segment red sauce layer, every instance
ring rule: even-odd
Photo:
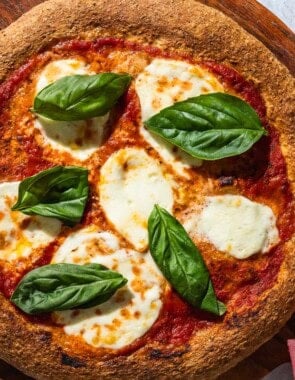
[[[286,166],[280,147],[278,133],[269,127],[267,123],[265,105],[259,92],[251,82],[247,81],[233,69],[224,65],[209,61],[203,62],[198,62],[191,56],[162,50],[156,47],[145,46],[132,42],[111,38],[106,38],[95,41],[70,41],[62,42],[52,48],[53,52],[62,56],[68,56],[72,54],[86,55],[90,52],[102,52],[114,49],[145,52],[152,57],[161,57],[185,60],[189,62],[201,64],[218,77],[224,85],[233,90],[248,102],[257,112],[265,126],[270,132],[268,137],[264,137],[248,152],[240,157],[222,160],[225,164],[224,175],[233,177],[240,192],[251,199],[263,195],[275,196],[278,200],[281,212],[278,218],[278,225],[281,243],[267,254],[259,258],[255,256],[245,261],[240,261],[228,259],[207,262],[216,293],[219,299],[226,302],[230,300],[234,300],[234,307],[238,309],[253,307],[259,295],[264,291],[272,287],[276,280],[284,256],[282,248],[283,243],[288,240],[293,232],[292,221],[294,217],[294,211],[291,206],[292,196],[287,177]],[[195,330],[203,328],[213,323],[222,322],[222,318],[218,318],[195,309],[183,301],[175,292],[171,292],[169,296],[165,299],[162,311],[158,319],[146,335],[127,348],[119,351],[123,354],[127,354],[149,342],[154,341],[177,345],[187,342]],[[0,87],[0,109],[2,113],[0,119],[3,124],[8,122],[8,116],[5,112],[5,107],[11,98],[24,81],[28,79],[38,63],[42,60],[42,55],[34,58],[13,73]],[[15,177],[31,175],[50,166],[49,162],[40,159],[40,149],[32,139],[24,139],[24,148],[29,158],[25,165],[7,167],[7,170],[12,170]],[[6,296],[10,296],[17,283],[25,271],[16,276],[12,269],[0,274],[0,289]],[[138,112],[132,95],[128,92],[124,99],[126,106],[125,119],[131,121],[135,119]],[[40,261],[33,264],[33,268],[50,262],[53,247],[50,246]],[[241,161],[247,163],[243,171],[238,164]],[[84,220],[90,219],[89,214]],[[254,267],[248,266],[250,262]],[[235,166],[239,166],[236,171]]]

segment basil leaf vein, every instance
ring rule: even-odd
[[[157,114],[145,121],[145,125],[148,130],[160,136],[167,141],[177,146],[192,156],[204,160],[215,160],[241,154],[250,149],[262,136],[266,134],[266,130],[262,126],[260,120],[254,109],[244,101],[234,96],[222,93],[214,93],[191,98],[173,105],[162,110]]]
[[[148,230],[150,250],[153,258],[165,277],[171,284],[176,291],[190,304],[194,306],[220,316],[224,314],[226,310],[226,306],[221,302],[217,300],[210,277],[209,272],[199,251],[188,235],[182,225],[171,215],[164,209],[156,204],[148,220]]]
[[[38,93],[34,101],[34,105],[31,111],[52,120],[67,121],[83,120],[104,115],[111,109],[126,90],[129,85],[132,77],[126,74],[106,73],[101,73],[96,75],[76,75],[64,77],[47,86]]]
[[[27,314],[36,314],[40,313],[79,308],[88,308],[102,303],[108,300],[117,290],[125,285],[128,281],[122,275],[99,264],[90,264],[80,265],[61,263],[57,264],[46,265],[33,270],[25,275],[14,292],[11,298],[12,302]]]
[[[29,215],[39,215],[56,218],[69,225],[72,225],[79,222],[82,218],[88,197],[89,188],[88,181],[88,170],[82,167],[68,166],[58,166],[42,171],[33,176],[27,178],[20,183],[18,193],[18,200],[11,210],[17,210]]]

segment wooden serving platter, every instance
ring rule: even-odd
[[[264,7],[254,0],[195,0],[220,10],[227,15],[236,21],[245,29],[252,34],[267,46],[285,66],[287,66],[291,73],[295,76],[295,35],[284,23]],[[234,368],[225,374],[220,376],[219,380],[259,380],[277,366],[290,360],[287,348],[287,339],[295,339],[295,316],[294,316],[281,331],[272,339],[261,347],[249,357],[241,362]],[[44,1],[40,0],[0,0],[0,29],[4,28],[34,6]],[[29,380],[29,378],[7,364],[0,360],[0,380]]]

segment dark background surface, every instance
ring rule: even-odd
[[[254,0],[197,0],[222,11],[235,20],[247,30],[263,42],[277,57],[280,61],[286,65],[293,74],[295,73],[295,35],[275,16]],[[286,343],[287,339],[295,339],[295,316],[294,316],[281,331],[272,339],[261,347],[249,357],[241,362],[237,366],[220,377],[219,380],[256,380],[260,379],[270,371],[279,365],[289,361],[289,357]],[[42,2],[42,0],[0,0],[0,29],[7,26],[25,12],[34,6]],[[2,361],[0,361],[0,380],[28,380],[31,379],[20,372]]]

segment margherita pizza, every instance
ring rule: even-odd
[[[112,0],[84,1],[50,0],[35,8],[1,33],[0,38],[0,144],[1,148],[0,167],[0,357],[29,375],[39,379],[184,379],[213,379],[245,357],[273,335],[291,315],[295,308],[294,205],[294,79],[263,45],[222,14],[193,0],[146,1]]]

